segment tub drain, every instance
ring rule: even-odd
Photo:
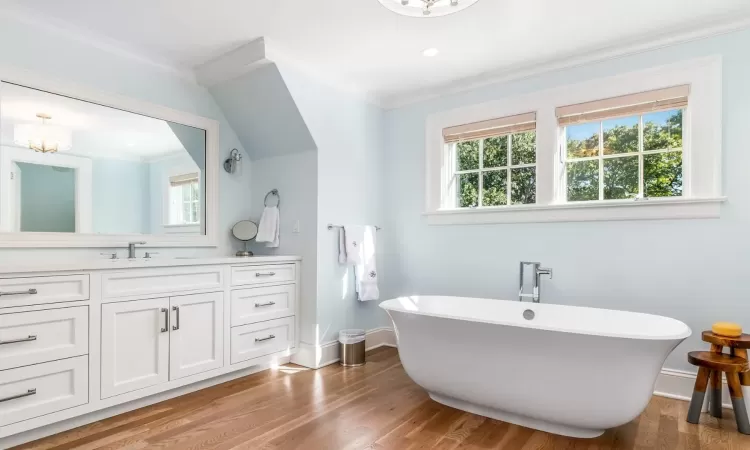
[[[533,310],[528,309],[523,312],[523,317],[527,320],[533,320],[535,316],[535,314]]]

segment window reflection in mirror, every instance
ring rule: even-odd
[[[205,180],[206,130],[196,128],[8,83],[0,84],[0,232],[45,232],[111,234],[205,234]]]

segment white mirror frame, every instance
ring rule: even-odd
[[[57,81],[25,70],[5,67],[0,67],[0,81],[7,82],[66,96],[76,99],[193,127],[206,130],[206,152],[205,171],[202,175],[205,183],[205,235],[180,235],[112,234],[57,233],[45,232],[0,232],[0,248],[102,248],[125,247],[129,242],[146,241],[145,247],[216,247],[218,240],[218,205],[219,173],[218,169],[219,125],[217,121],[159,105],[70,83]],[[2,95],[2,88],[0,84],[0,98]],[[3,104],[0,100],[0,111]]]

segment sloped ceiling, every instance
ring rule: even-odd
[[[228,121],[251,158],[258,159],[316,150],[315,142],[295,102],[276,65],[271,62],[262,67],[233,79],[211,86],[209,90],[223,111]]]

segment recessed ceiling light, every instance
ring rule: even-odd
[[[428,48],[423,51],[423,55],[427,57],[432,57],[436,56],[439,52],[440,51],[436,48]]]

